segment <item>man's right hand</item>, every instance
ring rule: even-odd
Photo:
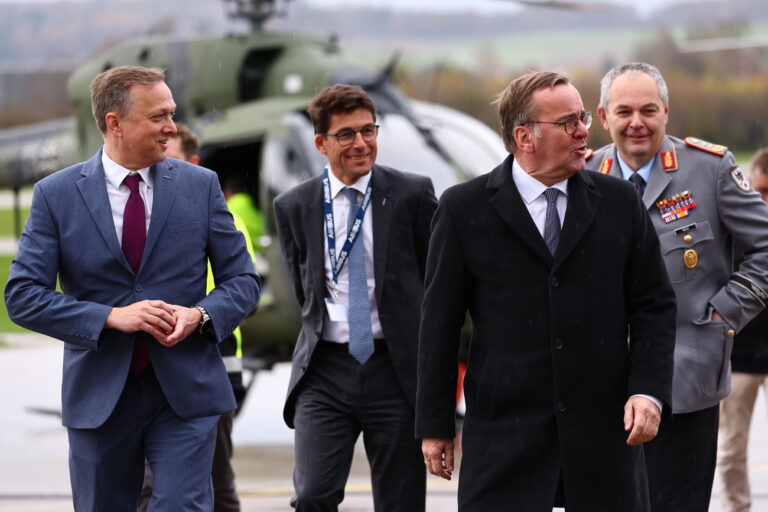
[[[425,464],[430,473],[450,481],[454,467],[454,441],[450,438],[426,438],[422,440],[422,448]]]
[[[159,342],[164,344],[167,337],[174,329],[176,322],[171,305],[159,300],[146,300],[123,307],[116,307],[112,309],[107,318],[104,327],[129,333],[136,332],[145,332],[151,335]]]

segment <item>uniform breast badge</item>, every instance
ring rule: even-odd
[[[688,269],[692,269],[696,267],[698,263],[698,255],[696,251],[692,249],[689,249],[684,252],[683,258],[684,264]]]
[[[662,219],[667,224],[674,221],[688,216],[690,210],[696,207],[696,203],[692,196],[691,192],[686,190],[678,194],[657,201],[656,205],[660,211]]]

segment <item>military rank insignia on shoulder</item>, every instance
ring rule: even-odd
[[[735,167],[730,173],[731,177],[738,187],[740,189],[744,192],[748,192],[752,189],[748,181],[744,175],[740,167]]]
[[[728,149],[726,146],[715,144],[693,137],[687,137],[683,140],[690,146],[703,151],[720,156],[724,156]]]

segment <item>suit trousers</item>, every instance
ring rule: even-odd
[[[344,496],[344,489],[349,473],[356,441],[362,431],[365,450],[371,469],[374,509],[379,512],[423,512],[425,508],[426,476],[420,443],[414,436],[414,412],[401,389],[384,341],[376,340],[374,354],[363,366],[348,353],[348,345],[319,341],[297,396],[294,421],[295,427],[295,456],[294,483],[296,494],[290,503],[299,512],[336,511]]]
[[[104,424],[94,429],[68,429],[70,475],[75,511],[136,512],[143,479],[145,456],[154,472],[154,491],[148,507],[149,511],[186,512],[190,511],[210,512],[214,506],[210,474],[219,415],[186,420],[176,415],[167,402],[151,367],[139,375],[130,375],[114,410]]]
[[[673,414],[670,420],[662,423],[657,437],[644,445],[651,503],[651,511],[656,512],[706,512],[709,508],[716,462],[719,411],[719,405],[690,413]]]
[[[717,465],[722,484],[722,512],[749,512],[751,508],[751,497],[747,466],[747,453],[749,433],[753,410],[760,387],[762,386],[765,394],[768,389],[768,375],[734,372],[731,379],[732,389],[731,394],[720,403],[720,428],[719,432]],[[768,394],[764,397],[768,400]]]
[[[240,504],[235,485],[235,477],[231,462],[233,454],[233,446],[231,436],[235,411],[231,411],[221,415],[217,425],[217,434],[211,475],[213,484],[214,500],[213,512],[240,512]],[[153,491],[154,483],[153,473],[149,465],[145,460],[145,468],[143,484],[139,499],[138,512],[146,512]]]

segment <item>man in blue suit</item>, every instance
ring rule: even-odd
[[[62,415],[70,440],[70,477],[76,511],[135,511],[146,457],[156,477],[149,511],[212,511],[210,474],[218,416],[236,405],[217,346],[256,306],[260,288],[242,236],[234,227],[214,172],[177,160],[165,158],[169,139],[176,131],[173,119],[175,104],[161,70],[124,65],[99,74],[91,84],[92,111],[104,138],[104,146],[89,160],[53,174],[36,184],[31,210],[4,295],[12,321],[65,342],[62,393]],[[218,287],[206,296],[207,259],[211,264]],[[62,292],[55,290],[58,277]]]

